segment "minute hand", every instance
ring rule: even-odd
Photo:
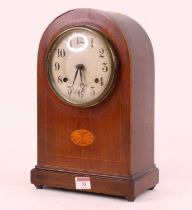
[[[74,86],[75,80],[76,80],[79,69],[78,67],[77,69],[74,77],[73,84]]]
[[[81,85],[82,83],[82,69],[80,69],[80,73]]]

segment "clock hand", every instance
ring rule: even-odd
[[[78,64],[77,66],[76,64],[76,69],[77,69],[75,73],[75,74],[72,86],[68,86],[69,90],[68,91],[69,99],[74,89],[74,84],[76,80],[79,69],[80,71],[80,75],[82,75],[81,70],[83,67],[83,65],[82,64]]]
[[[79,70],[80,74],[80,82],[81,80],[80,84],[80,88],[81,88],[78,92],[79,97],[82,98],[83,98],[84,93],[84,89],[85,85],[83,82],[83,73],[82,72],[84,69],[85,68],[83,64],[79,64],[76,66]]]
[[[77,69],[74,77],[73,84],[74,86],[75,80],[76,80],[79,69],[80,68],[76,67]]]
[[[80,69],[80,73],[81,85],[82,83],[82,69]]]
[[[80,86],[83,93],[85,85],[83,82],[82,69],[80,71],[80,75],[81,81]]]
[[[77,77],[78,71],[80,71],[81,83],[82,83],[82,72],[81,72],[84,68],[84,65],[82,64],[78,64],[76,65],[76,69],[77,69],[74,77],[73,84],[74,84]]]
[[[77,64],[76,67],[77,70],[76,70],[74,78],[72,87],[73,87],[74,90],[73,84],[74,86],[75,82],[75,81],[77,77],[79,70],[80,72],[80,77],[81,81],[80,86],[81,90],[78,91],[78,94],[80,98],[83,98],[85,84],[83,82],[83,77],[82,70],[84,69],[84,65],[82,64]],[[68,95],[69,93],[69,98],[73,90],[71,89],[70,88]]]
[[[80,81],[81,79],[80,87],[82,83],[83,84],[84,84],[83,81],[83,76],[82,72],[85,68],[86,67],[82,64],[78,64],[77,66],[78,66],[80,73]]]

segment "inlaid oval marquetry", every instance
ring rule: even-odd
[[[93,144],[94,140],[94,134],[93,136],[92,132],[89,131],[84,129],[77,129],[79,130],[75,130],[72,132],[70,138],[71,136],[71,141],[75,144],[79,146],[88,146],[92,144]]]

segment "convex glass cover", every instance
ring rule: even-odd
[[[51,46],[47,58],[47,65],[49,81],[51,86],[58,96],[68,103],[77,106],[87,107],[92,106],[100,102],[107,96],[114,85],[116,74],[116,58],[115,53],[112,46],[108,40],[99,32],[95,30],[83,27],[76,27],[64,31],[57,37]]]

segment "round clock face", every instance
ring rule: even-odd
[[[76,106],[85,107],[93,106],[103,100],[108,95],[112,88],[115,80],[116,74],[116,59],[114,51],[111,45],[107,39],[100,33],[95,30],[82,27],[76,27],[67,30],[61,33],[55,40],[51,46],[48,54],[47,61],[47,65],[49,81],[53,89],[57,94],[61,98],[66,102]]]

